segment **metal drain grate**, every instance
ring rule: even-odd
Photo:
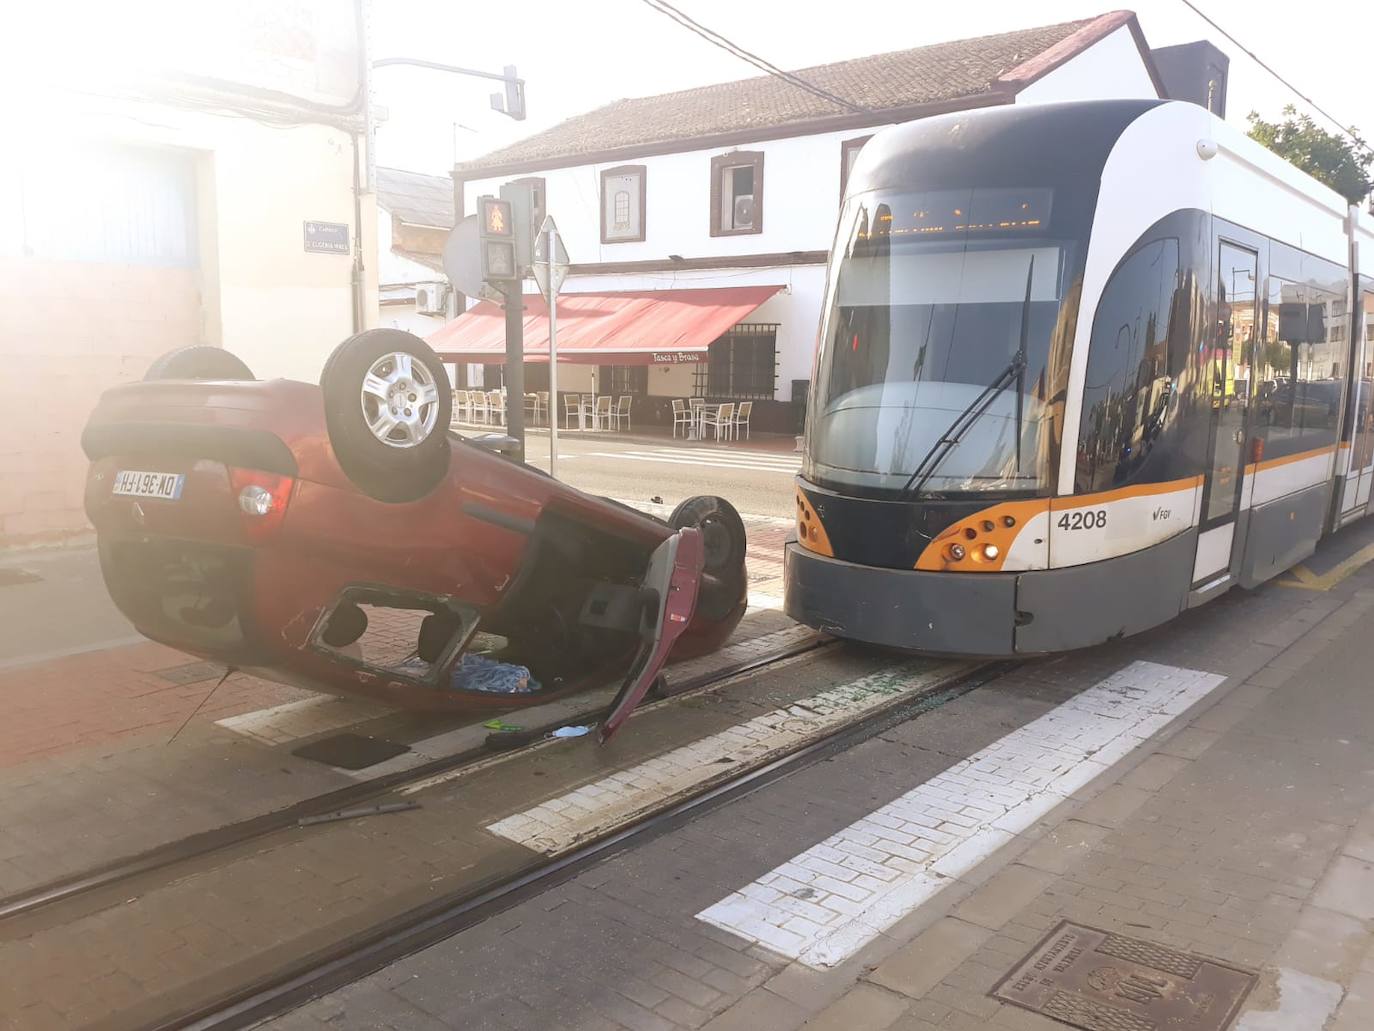
[[[1023,958],[991,991],[992,996],[1084,1031],[1222,1031],[1230,1025],[1257,979],[1254,973],[1195,954],[1179,951],[1157,943],[1064,921]]]

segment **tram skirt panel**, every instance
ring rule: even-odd
[[[1238,580],[1242,587],[1253,588],[1311,555],[1315,550],[1329,506],[1331,483],[1324,482],[1252,509],[1250,515]]]
[[[839,561],[802,549],[793,539],[786,548],[785,612],[798,622],[844,638],[915,651],[978,656],[1007,656],[1013,654],[1016,574],[943,573],[883,568]]]
[[[1015,633],[1015,652],[1025,654],[1062,651],[1090,646],[1145,630],[1177,616],[1186,606],[1197,543],[1196,529],[1192,529],[1141,551],[1082,566],[1031,572],[1018,577],[1016,607],[1020,614]]]

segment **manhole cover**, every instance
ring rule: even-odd
[[[196,661],[157,671],[156,675],[161,679],[174,684],[190,684],[220,677],[225,673],[226,667],[222,665],[206,661]]]
[[[31,571],[16,567],[0,567],[0,587],[17,585],[42,581],[42,577]]]
[[[1223,1031],[1230,1024],[1256,980],[1256,974],[1195,954],[1178,951],[1152,942],[1064,921],[1045,938],[992,989],[992,996],[1086,1031]]]
[[[379,763],[411,750],[408,746],[383,739],[351,733],[344,733],[316,741],[292,750],[294,755],[340,768],[351,770],[359,770]]]

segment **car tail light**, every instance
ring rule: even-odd
[[[229,470],[230,482],[240,514],[245,533],[251,540],[262,540],[276,532],[282,524],[295,482],[292,477],[255,470],[231,468]]]

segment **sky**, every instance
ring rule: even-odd
[[[489,109],[488,94],[500,84],[405,67],[381,68],[374,73],[373,96],[388,116],[378,135],[378,163],[436,174],[448,173],[454,161],[475,157],[621,97],[649,95],[759,74],[750,65],[705,42],[638,0],[524,0],[520,2],[464,3],[451,0],[372,0],[371,35],[375,57],[413,57],[496,72],[513,63],[527,83],[528,119],[519,123]],[[1093,16],[1113,9],[1109,4],[1066,0],[1039,3],[981,0],[975,5],[884,0],[674,0],[682,11],[785,70],[893,50]],[[1198,7],[1343,123],[1374,137],[1374,69],[1359,0],[1311,0],[1268,10],[1250,0],[1194,0]],[[1231,57],[1227,119],[1242,126],[1253,108],[1274,119],[1286,103],[1305,104],[1178,0],[1143,0],[1134,8],[1151,47],[1208,38]]]

